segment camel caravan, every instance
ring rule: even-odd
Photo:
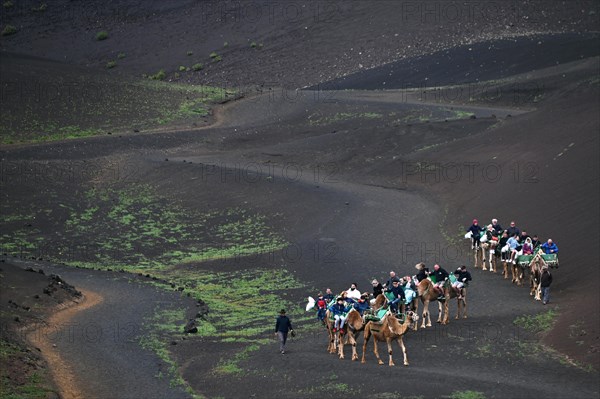
[[[485,227],[480,227],[476,218],[464,237],[471,240],[471,248],[474,254],[474,268],[479,268],[484,271],[496,273],[498,263],[502,264],[502,276],[507,280],[510,274],[513,283],[519,286],[523,285],[526,272],[529,272],[530,295],[539,301],[543,300],[545,305],[548,301],[542,299],[542,275],[545,273],[549,274],[549,269],[559,267],[558,254],[558,248],[551,238],[542,243],[536,235],[530,237],[525,231],[521,231],[512,220],[509,228],[503,229],[496,219],[492,219],[492,223]]]
[[[421,262],[415,266],[418,271],[416,275],[398,278],[392,270],[389,280],[383,285],[376,280],[372,281],[373,293],[360,293],[355,283],[347,290],[335,297],[329,288],[325,295],[319,293],[317,300],[308,297],[307,311],[316,308],[318,318],[327,329],[329,338],[327,351],[344,359],[344,346],[349,345],[352,350],[351,361],[358,361],[357,342],[362,332],[363,340],[361,363],[365,363],[368,341],[373,338],[373,352],[380,365],[384,364],[379,355],[378,342],[386,342],[389,357],[388,366],[394,366],[392,344],[396,340],[403,353],[403,365],[409,365],[406,349],[403,338],[408,331],[418,331],[419,318],[423,329],[432,326],[428,305],[433,302],[438,304],[438,324],[445,325],[449,323],[449,303],[455,298],[457,303],[456,319],[467,318],[467,287],[472,278],[465,265],[450,274],[437,264],[430,270]],[[558,268],[558,246],[550,239],[541,244],[537,236],[531,237],[516,227],[513,221],[505,231],[494,218],[491,224],[482,229],[475,218],[465,237],[471,240],[471,248],[474,252],[474,267],[496,274],[498,262],[502,264],[504,278],[508,280],[510,268],[513,283],[523,285],[525,271],[529,269],[530,294],[545,304],[549,302],[549,286],[552,280],[548,268]],[[419,301],[423,307],[420,318],[418,312]]]
[[[361,294],[354,283],[350,288],[334,298],[329,288],[326,295],[319,293],[317,301],[309,296],[306,311],[317,308],[317,317],[327,328],[329,338],[327,351],[344,359],[344,345],[350,345],[352,349],[352,361],[358,360],[357,341],[361,333],[364,337],[361,362],[366,363],[366,351],[369,340],[373,338],[373,350],[379,364],[384,364],[379,355],[377,342],[386,342],[389,357],[388,366],[394,366],[392,346],[393,341],[397,341],[403,353],[403,365],[408,366],[408,359],[403,337],[410,330],[417,331],[419,318],[418,313],[419,301],[423,304],[421,328],[432,327],[429,312],[429,302],[438,302],[438,324],[449,324],[449,302],[456,297],[458,306],[456,318],[467,318],[466,303],[467,284],[472,278],[464,266],[449,274],[437,264],[431,272],[422,262],[416,265],[419,274],[400,278],[396,277],[394,272],[390,272],[390,278],[384,287],[377,280],[373,280],[373,298],[366,292]]]

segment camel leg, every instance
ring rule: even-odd
[[[463,318],[467,319],[467,304],[466,299],[467,293],[466,295],[466,290],[465,288],[462,297],[464,298],[462,299],[463,305]]]
[[[328,329],[329,337],[329,341],[328,352],[331,353],[335,353],[335,337],[331,327]]]
[[[392,343],[390,338],[388,338],[387,337],[386,342],[388,348],[389,360],[389,366],[395,366],[392,356]]]
[[[447,324],[449,323],[449,306],[450,296],[449,294],[446,298],[442,307],[443,309],[443,315],[442,324],[446,325]]]
[[[455,319],[459,320],[458,319],[460,318],[461,306],[461,300],[457,298],[457,313]],[[459,295],[461,295],[461,293],[459,290]]]
[[[339,335],[338,354],[340,359],[344,359],[344,337],[340,335]],[[340,334],[339,332],[336,334]]]
[[[508,279],[509,276],[507,264],[506,262],[501,262],[503,265],[503,273],[504,279]]]
[[[352,353],[352,361],[354,361],[358,360],[358,358],[356,346],[356,339],[353,334],[352,336],[348,337],[351,339]]]
[[[428,300],[423,303],[422,323],[421,328],[431,327],[431,322],[429,313],[428,309],[429,305],[429,301]]]
[[[486,271],[487,269],[485,259],[484,250],[481,248],[479,248],[477,252],[477,258],[479,263],[481,264],[482,270]]]
[[[414,313],[417,314],[418,314],[418,304],[419,302],[417,297],[413,300],[414,306]],[[415,322],[414,325],[414,330],[417,332],[419,323],[417,322]]]
[[[494,255],[495,250],[490,250],[489,253],[489,257],[490,271],[493,271],[495,274],[496,272],[496,263]]]
[[[362,352],[362,356],[361,363],[364,364],[366,363],[366,356],[365,358],[367,344],[369,340],[370,336],[370,327],[367,323],[367,326],[365,326],[364,333],[363,345]]]
[[[384,364],[383,362],[380,358],[378,351],[377,342],[378,341],[376,336],[374,334],[374,353],[378,361],[379,366]]]
[[[438,305],[438,316],[437,323],[442,323],[443,311],[442,305],[440,301],[437,301]]]
[[[403,362],[404,366],[408,366],[409,364],[406,351],[406,348],[403,342],[403,338],[404,337],[400,336],[398,342],[401,349],[403,353]]]
[[[474,251],[474,268],[479,268],[478,259],[478,252],[476,248]]]

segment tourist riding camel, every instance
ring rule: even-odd
[[[424,263],[420,263],[416,264],[415,268],[419,271],[415,277],[416,281],[415,284],[417,284],[428,277],[430,273],[428,268],[426,267]]]
[[[444,286],[446,281],[449,277],[448,272],[437,264],[434,265],[434,270],[431,274],[435,277],[435,283],[433,287],[439,295],[440,299],[444,299]]]
[[[498,222],[498,220],[494,218],[493,220],[492,218],[492,226],[495,232],[499,235],[503,232],[503,228],[502,227]]]
[[[545,254],[557,254],[559,250],[558,249],[557,245],[553,241],[552,239],[548,239],[547,242],[541,245],[541,249],[543,250]]]
[[[357,285],[356,283],[352,283],[350,288],[349,289],[345,291],[348,297],[356,301],[357,301],[360,299],[361,295],[360,291],[357,289]]]
[[[478,225],[478,221],[477,219],[473,219],[473,223],[467,231],[471,233],[471,238],[472,244],[471,248],[474,249],[479,248],[480,244],[480,239],[481,233],[484,229],[482,227]]]
[[[455,271],[454,274],[456,277],[456,281],[451,284],[456,293],[459,299],[463,299],[462,294],[462,290],[469,281],[472,281],[472,278],[470,272],[468,272],[465,265],[463,265]]]
[[[337,332],[338,330],[343,334],[344,332],[343,327],[348,313],[352,308],[352,306],[345,303],[344,299],[341,295],[336,299],[336,303],[332,304],[328,309],[334,318],[334,327],[333,332]]]
[[[399,302],[402,306],[405,302],[405,296],[403,288],[400,285],[400,279],[396,277],[392,281],[392,287],[386,289],[386,293],[387,292],[393,293],[392,294],[393,299],[389,303],[391,309],[394,314],[398,313],[398,304]]]

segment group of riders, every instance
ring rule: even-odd
[[[490,244],[490,250],[494,251],[496,256],[500,257],[501,261],[516,264],[518,256],[525,255],[533,255],[539,248],[546,254],[558,254],[558,248],[551,238],[542,243],[539,239],[537,235],[529,236],[527,232],[518,228],[515,222],[511,220],[510,225],[507,229],[503,229],[496,219],[492,219],[492,223],[484,227],[480,226],[477,219],[474,219],[471,226],[467,231],[467,237],[471,239],[471,248],[475,250],[481,247],[482,242],[486,242]]]
[[[334,332],[338,331],[343,335],[346,318],[349,312],[354,308],[362,316],[374,305],[377,297],[382,294],[387,297],[389,310],[394,313],[402,312],[409,305],[413,311],[414,300],[418,295],[418,284],[425,279],[429,279],[434,283],[433,287],[439,295],[438,300],[445,300],[444,286],[448,284],[456,292],[458,299],[462,299],[463,290],[472,279],[471,274],[464,265],[460,267],[450,274],[439,265],[435,264],[431,272],[422,262],[416,265],[418,271],[416,275],[399,277],[391,270],[389,279],[383,284],[376,279],[372,279],[372,293],[366,292],[360,292],[356,283],[352,283],[350,288],[335,296],[329,287],[324,294],[320,291],[314,304],[317,310],[317,319],[326,325],[325,319],[328,310],[334,321]],[[514,221],[510,221],[510,226],[506,229],[502,228],[497,219],[492,219],[492,223],[484,227],[479,226],[478,219],[474,219],[472,224],[467,231],[467,237],[471,239],[471,248],[475,250],[480,248],[482,243],[489,242],[490,247],[502,261],[516,264],[518,255],[532,255],[539,250],[546,254],[558,254],[558,248],[551,238],[542,243],[537,235],[531,236],[517,227]]]
[[[334,332],[345,333],[344,326],[348,314],[353,308],[362,316],[374,305],[377,298],[381,295],[385,295],[388,301],[387,305],[393,314],[403,313],[406,306],[410,306],[414,312],[414,300],[418,295],[418,283],[428,278],[436,283],[432,286],[439,295],[438,300],[445,300],[444,286],[449,280],[452,287],[460,300],[463,288],[472,280],[471,274],[464,265],[450,274],[436,263],[431,272],[422,262],[416,265],[418,273],[413,276],[398,277],[395,272],[391,270],[389,279],[383,284],[376,279],[372,279],[372,293],[359,291],[357,283],[352,283],[349,289],[345,290],[339,296],[334,296],[330,288],[327,288],[326,293],[319,292],[315,305],[317,312],[317,317],[324,325],[327,309],[334,321]]]

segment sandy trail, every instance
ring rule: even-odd
[[[82,399],[86,397],[81,390],[81,383],[74,372],[72,365],[65,361],[63,357],[52,342],[49,331],[58,331],[68,324],[77,313],[90,309],[103,302],[104,298],[99,294],[91,291],[83,290],[82,292],[83,296],[81,300],[74,303],[70,303],[65,306],[58,306],[61,309],[48,318],[46,325],[31,332],[27,337],[30,343],[41,350],[42,355],[48,364],[54,380],[58,387],[61,398],[68,399]]]

